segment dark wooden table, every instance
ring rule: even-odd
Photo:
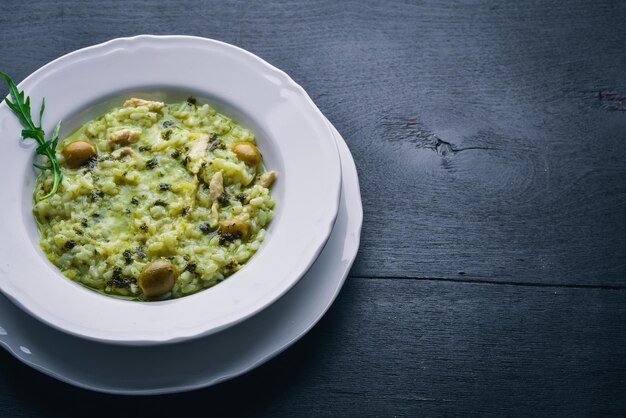
[[[188,34],[214,38],[243,47],[289,73],[303,87],[344,136],[354,156],[360,176],[365,215],[361,249],[343,291],[327,315],[306,337],[268,364],[228,383],[185,394],[140,398],[97,394],[72,387],[31,370],[2,350],[0,354],[0,416],[186,415],[192,411],[222,415],[291,416],[397,416],[480,414],[509,415],[593,415],[626,412],[626,1],[392,1],[203,2],[199,1],[3,1],[0,15],[0,68],[20,80],[49,61],[67,52],[118,37],[140,34]]]

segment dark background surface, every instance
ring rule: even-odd
[[[347,141],[359,170],[365,217],[360,251],[343,291],[327,315],[308,335],[271,362],[233,381],[190,393],[155,397],[125,397],[97,394],[65,385],[26,367],[2,350],[0,354],[0,416],[176,415],[193,410],[263,416],[395,416],[477,414],[593,415],[626,411],[626,1],[382,1],[212,2],[186,1],[72,1],[3,1],[0,16],[0,68],[19,81],[54,58],[80,48],[115,38],[145,33],[198,35],[221,40],[247,49],[287,72],[304,88]]]

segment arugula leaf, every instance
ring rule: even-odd
[[[42,98],[42,102],[39,115],[39,125],[41,126],[43,114],[45,109],[45,98],[46,97]]]
[[[8,95],[4,100],[20,121],[24,128],[21,133],[23,139],[33,139],[37,141],[38,145],[35,152],[39,155],[47,157],[49,165],[45,166],[37,164],[32,164],[37,168],[41,170],[52,170],[54,175],[53,186],[48,194],[40,199],[44,200],[55,194],[62,180],[62,175],[56,155],[56,149],[58,144],[61,121],[56,124],[51,138],[46,140],[44,131],[41,127],[42,119],[45,108],[45,97],[42,101],[39,113],[39,124],[38,126],[33,122],[31,114],[30,99],[28,96],[24,100],[24,91],[20,92],[11,78],[5,73],[0,71],[0,75],[7,83],[12,101],[10,101]]]

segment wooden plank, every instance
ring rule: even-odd
[[[248,49],[288,72],[303,85],[348,141],[359,168],[365,211],[362,249],[352,273],[363,276],[457,278],[469,279],[581,284],[622,285],[626,274],[626,140],[626,113],[620,110],[626,91],[624,44],[626,40],[626,2],[570,1],[567,6],[541,1],[507,2],[484,1],[464,3],[431,1],[409,2],[223,2],[129,0],[123,4],[105,0],[96,2],[52,1],[10,1],[0,19],[2,68],[19,80],[58,55],[112,38],[143,33],[186,33],[220,39]]]
[[[70,387],[30,370],[4,352],[0,353],[0,415],[23,416],[43,415],[52,416],[93,416],[116,416],[123,411],[148,416],[186,415],[192,411],[205,411],[213,415],[298,416],[402,416],[487,414],[501,416],[524,414],[533,415],[584,416],[624,412],[626,404],[623,394],[626,383],[626,290],[582,289],[427,281],[350,278],[337,301],[319,324],[297,344],[261,368],[225,384],[191,393],[143,398],[129,398],[97,394]]]
[[[127,398],[99,395],[69,387],[26,368],[0,349],[0,416],[137,415],[180,415],[182,410],[265,416],[331,416],[495,414],[594,415],[624,412],[626,377],[625,342],[626,204],[625,79],[626,3],[573,0],[563,5],[535,0],[512,2],[375,1],[226,2],[129,0],[125,2],[7,0],[0,15],[0,68],[19,80],[63,53],[117,37],[146,33],[184,33],[215,38],[244,47],[283,69],[302,85],[349,142],[359,170],[365,213],[362,248],[352,273],[374,279],[351,279],[332,310],[312,332],[283,355],[252,373],[218,387],[186,394],[149,398]],[[378,278],[433,277],[477,283],[417,280],[384,280]],[[477,282],[533,283],[537,286],[499,285]]]

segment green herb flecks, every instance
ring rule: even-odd
[[[45,140],[45,133],[41,127],[41,122],[45,107],[45,100],[43,98],[39,114],[39,126],[36,126],[31,117],[30,100],[28,96],[24,100],[24,91],[20,92],[14,82],[7,74],[0,72],[0,76],[6,80],[13,103],[9,100],[8,96],[4,99],[8,106],[13,111],[20,121],[24,128],[21,133],[23,139],[31,138],[36,140],[38,144],[35,152],[39,155],[47,157],[49,165],[32,164],[37,168],[41,170],[52,170],[54,177],[53,186],[48,194],[40,199],[44,200],[55,194],[62,180],[62,175],[56,155],[56,150],[59,138],[58,138],[61,121],[56,124],[51,139]]]

